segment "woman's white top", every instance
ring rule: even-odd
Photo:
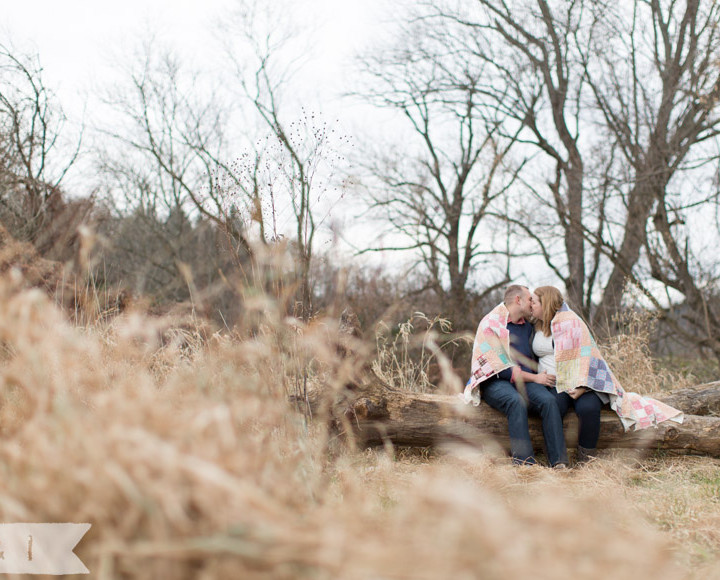
[[[538,358],[538,372],[540,373],[544,371],[555,376],[556,372],[556,365],[554,353],[554,349],[552,336],[545,336],[541,331],[537,331],[535,334],[532,345],[533,351]]]

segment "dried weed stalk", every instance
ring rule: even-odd
[[[388,384],[401,389],[423,393],[436,391],[436,385],[431,381],[430,372],[431,368],[435,363],[439,366],[443,382],[453,384],[445,386],[459,391],[459,385],[455,384],[456,380],[451,370],[450,361],[444,356],[438,343],[441,336],[445,344],[454,343],[460,340],[451,336],[452,325],[450,321],[438,316],[431,318],[420,312],[415,312],[411,318],[398,326],[396,331],[390,328],[382,322],[376,327],[376,357],[372,365],[373,371]]]

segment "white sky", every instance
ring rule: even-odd
[[[149,31],[187,55],[201,58],[215,48],[212,35],[213,24],[236,5],[236,0],[4,0],[0,18],[0,42],[11,42],[22,51],[38,53],[44,69],[46,84],[59,95],[64,108],[70,115],[80,110],[89,92],[109,75],[113,60],[119,52],[130,52]],[[375,0],[288,0],[286,4],[304,28],[312,34],[312,45],[314,49],[309,68],[313,89],[330,95],[342,90],[347,64],[355,52],[370,42],[388,12],[386,2]]]
[[[235,6],[234,0],[5,0],[0,15],[0,40],[6,43],[8,39],[23,50],[38,53],[45,71],[46,84],[59,94],[65,107],[71,110],[96,83],[107,75],[111,60],[118,51],[130,51],[149,30],[187,54],[203,56],[213,44],[212,25]],[[286,4],[313,34],[313,45],[317,55],[311,64],[315,69],[317,89],[325,84],[336,89],[345,66],[354,53],[369,41],[387,11],[387,5],[380,0],[297,0]]]
[[[20,0],[11,2],[7,1],[0,18],[3,35],[22,49],[38,53],[44,69],[46,83],[60,94],[64,105],[72,107],[73,97],[82,97],[95,81],[104,74],[108,59],[117,46],[133,42],[148,25],[175,38],[193,41],[199,37],[193,31],[207,19],[207,15],[220,9],[225,0],[182,1],[154,0],[147,2],[140,0],[109,1],[105,0]]]

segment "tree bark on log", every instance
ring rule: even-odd
[[[456,395],[423,394],[392,389],[379,382],[369,381],[348,390],[339,400],[331,401],[326,408],[332,420],[344,431],[350,430],[358,445],[371,446],[390,443],[396,446],[427,447],[455,441],[468,443],[474,446],[492,445],[494,440],[507,450],[510,446],[505,415],[483,403],[478,407],[467,405]],[[720,417],[695,415],[685,410],[704,410],[709,404],[716,405],[720,398],[717,387],[702,385],[696,389],[686,389],[661,397],[663,401],[683,410],[686,414],[682,424],[667,420],[657,428],[626,432],[616,414],[607,407],[602,411],[599,448],[658,449],[691,454],[703,454],[720,457]],[[565,433],[568,449],[577,446],[577,418],[571,410],[565,418]],[[530,435],[536,449],[542,449],[543,441],[540,418],[530,416]],[[313,401],[316,412],[322,407],[321,397],[316,396]],[[706,400],[705,407],[697,402],[697,398]]]
[[[656,398],[690,415],[709,415],[720,416],[720,381],[708,383],[689,388],[675,390]]]

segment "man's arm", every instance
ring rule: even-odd
[[[539,373],[534,373],[523,370],[518,367],[513,368],[517,368],[521,378],[525,382],[531,382],[554,388],[556,381],[556,376],[543,371]],[[518,380],[516,376],[514,380]]]

